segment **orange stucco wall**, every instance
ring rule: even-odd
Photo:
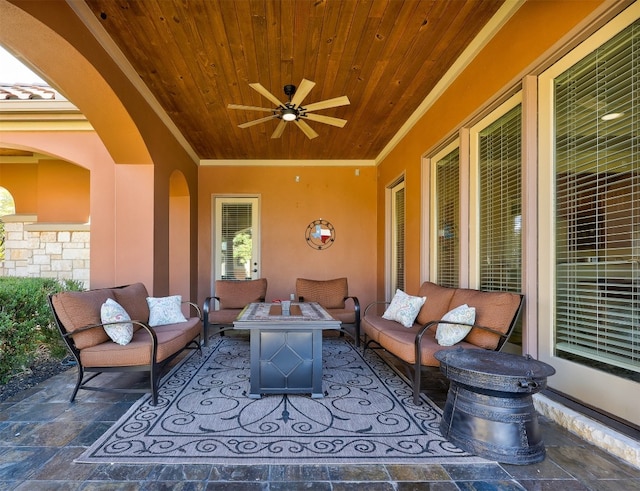
[[[409,293],[416,293],[420,285],[420,269],[421,173],[421,159],[424,154],[457,130],[464,121],[468,120],[507,87],[516,83],[527,67],[532,66],[561,39],[603,3],[601,0],[587,1],[572,0],[564,1],[557,0],[552,2],[540,1],[529,1],[522,6],[400,142],[380,164],[377,197],[378,216],[382,218],[384,211],[385,190],[391,182],[404,172],[406,189],[406,288]],[[377,266],[379,298],[384,298],[384,257],[379,253]],[[384,223],[379,219],[377,245],[379,252],[384,250]]]
[[[14,164],[8,163],[0,165],[0,186],[4,187],[13,196],[15,207],[16,214],[36,214],[38,206],[37,182],[38,168],[37,164]]]
[[[88,170],[60,160],[41,161],[38,167],[38,208],[36,212],[39,222],[61,222],[84,223],[88,222],[90,217],[90,174]]]
[[[212,196],[235,194],[260,196],[261,275],[268,279],[267,299],[286,298],[295,291],[295,278],[302,277],[317,279],[329,279],[343,276],[348,278],[350,294],[357,296],[364,305],[375,299],[376,276],[373,267],[376,259],[375,228],[376,221],[375,198],[376,168],[372,167],[359,168],[359,177],[353,167],[283,167],[220,166],[216,167],[201,167],[199,173],[199,293],[204,296],[211,295],[212,271]],[[306,242],[305,231],[310,222],[317,219],[326,219],[335,227],[336,239],[332,246],[323,250],[312,249]]]
[[[85,223],[89,221],[90,213],[90,175],[88,170],[61,160],[42,160],[37,163],[29,164],[6,164],[0,165],[0,185],[8,190],[13,196],[16,208],[16,213],[37,215],[39,222],[48,222]]]

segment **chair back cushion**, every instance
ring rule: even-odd
[[[420,310],[416,319],[416,322],[423,325],[431,321],[440,320],[451,309],[450,305],[455,289],[444,287],[431,282],[424,282],[421,287],[418,294],[419,297],[426,297],[426,300]]]
[[[215,290],[214,295],[219,298],[220,309],[240,309],[253,302],[263,301],[266,296],[267,286],[267,278],[259,278],[261,279],[243,281],[241,280],[217,280],[215,284]]]
[[[345,309],[345,299],[348,295],[348,286],[347,277],[329,280],[315,280],[299,278],[296,281],[296,294],[297,298],[303,297],[304,301],[309,302],[316,302],[326,309]]]
[[[451,303],[452,307],[465,304],[476,309],[475,324],[493,329],[503,334],[507,333],[518,311],[521,301],[521,295],[507,292],[492,292],[461,288],[455,290]],[[473,328],[470,333],[466,336],[465,341],[479,347],[487,349],[496,349],[500,340],[500,336],[478,328]]]
[[[136,320],[147,323],[149,319],[150,310],[147,302],[148,292],[144,284],[140,283],[136,283],[127,286],[113,289],[113,293],[117,302],[124,308],[132,320]],[[134,330],[141,327],[134,325]]]
[[[52,296],[52,304],[60,321],[67,332],[72,332],[82,327],[90,325],[101,324],[101,317],[100,313],[102,304],[109,298],[115,300],[111,289],[99,289],[79,292],[73,291],[62,292]],[[76,334],[72,338],[77,349],[81,350],[88,347],[95,346],[110,339],[104,329],[100,327]]]

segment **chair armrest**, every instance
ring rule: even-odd
[[[150,335],[152,344],[153,352],[153,358],[154,360],[157,350],[157,338],[156,334],[153,329],[147,324],[141,321],[133,320],[129,321],[117,321],[90,325],[79,328],[73,331],[63,333],[63,337],[71,337],[73,340],[73,335],[93,329],[98,328],[103,328],[106,326],[118,324],[129,323],[135,324],[143,328]]]
[[[358,321],[360,318],[360,305],[359,300],[357,297],[353,296],[348,296],[344,298],[345,301],[349,300],[353,301],[356,318]]]
[[[195,303],[190,301],[182,301],[182,304],[187,304],[194,308],[197,313],[197,317],[201,320],[203,319],[203,316],[202,311],[199,306]]]
[[[384,301],[381,301],[377,302],[373,302],[368,305],[367,306],[364,311],[364,316],[365,318],[367,314],[369,310],[369,309],[375,306],[385,305],[389,305],[390,303],[391,302]]]
[[[203,306],[202,312],[205,320],[208,318],[208,315],[211,310],[211,305],[212,301],[216,301],[219,303],[220,299],[216,296],[207,296],[205,300]],[[214,310],[216,310],[215,305],[214,306]]]

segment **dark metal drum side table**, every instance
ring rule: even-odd
[[[435,356],[440,362],[440,370],[451,382],[440,427],[443,436],[463,450],[476,455],[504,463],[524,465],[542,461],[545,457],[545,451],[531,394],[539,392],[546,387],[546,379],[555,373],[555,369],[547,364],[528,357],[481,349],[459,349],[438,351]]]

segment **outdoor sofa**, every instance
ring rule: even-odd
[[[76,360],[78,368],[77,382],[71,398],[73,402],[79,389],[128,393],[151,392],[154,406],[157,404],[159,382],[167,365],[185,349],[200,349],[200,339],[202,328],[202,320],[199,307],[194,303],[182,301],[180,296],[154,298],[149,296],[146,288],[141,282],[126,286],[77,292],[69,291],[50,295],[49,301],[57,325],[63,339]],[[120,388],[87,384],[102,372],[127,372],[131,371],[149,371],[149,388],[131,387]],[[186,317],[181,313],[181,306],[185,302],[195,309],[196,316]]]
[[[374,302],[365,309],[361,324],[365,339],[365,349],[373,347],[382,348],[412,368],[414,404],[419,404],[422,367],[438,367],[440,363],[434,355],[438,350],[453,349],[476,349],[480,348],[499,351],[509,338],[516,324],[523,305],[524,295],[507,292],[490,292],[471,289],[443,287],[431,282],[424,282],[416,296],[395,294],[404,301],[398,318],[406,324],[384,317],[394,317],[394,312],[389,312],[392,302]],[[410,314],[408,320],[405,315],[412,301],[414,306],[421,305]],[[436,336],[441,323],[444,329],[440,333],[440,343]],[[473,320],[468,322],[470,311],[474,311]],[[427,298],[421,304],[422,297]],[[445,324],[449,331],[445,332]],[[467,321],[461,319],[466,316]]]

